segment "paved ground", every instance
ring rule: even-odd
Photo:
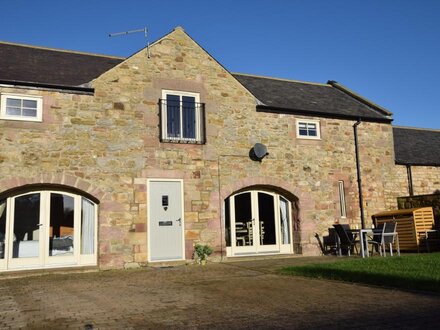
[[[193,265],[165,268],[71,274],[56,274],[0,280],[0,328],[55,329],[73,328],[78,329],[162,329],[166,328],[229,329],[241,328],[246,329],[350,329],[357,328],[380,329],[432,329],[440,327],[440,296],[327,281],[277,275],[274,270],[285,265],[307,263],[311,261],[332,261],[332,257],[312,258],[295,258],[211,264],[204,266]]]

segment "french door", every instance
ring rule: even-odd
[[[85,264],[96,264],[96,208],[94,203],[80,196],[64,192],[52,191],[36,191],[10,197],[0,202],[0,267],[4,269],[30,269]]]
[[[230,235],[230,255],[240,255],[264,253],[287,253],[291,252],[290,238],[291,232],[291,225],[288,218],[290,213],[290,203],[280,195],[270,192],[253,190],[236,194],[228,198],[227,202],[229,225],[227,231]]]

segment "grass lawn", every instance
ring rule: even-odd
[[[370,284],[382,286],[428,291],[440,293],[440,253],[432,253],[428,254],[424,254],[404,255],[400,257],[395,257],[353,258],[348,258],[332,263],[312,264],[301,266],[286,267],[281,270],[282,274],[294,275],[337,280]]]

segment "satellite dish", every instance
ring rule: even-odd
[[[258,143],[256,143],[251,149],[249,153],[250,158],[255,161],[260,161],[270,153],[267,152],[267,148],[264,144]]]

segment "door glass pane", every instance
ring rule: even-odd
[[[235,196],[235,226],[236,242],[236,246],[253,246],[253,230],[251,198],[251,193],[249,192]]]
[[[74,197],[56,193],[51,193],[50,202],[50,217],[49,240],[49,256],[58,256],[73,255],[74,248],[73,244],[74,236]]]
[[[0,200],[0,259],[4,259],[5,244],[6,228],[6,200],[4,199],[5,200]]]
[[[228,197],[225,201],[225,236],[226,246],[230,247],[231,245],[231,228],[230,211],[231,213],[230,206],[230,200]]]
[[[276,233],[275,220],[274,197],[271,195],[263,193],[258,193],[258,209],[259,213],[260,241],[260,245],[269,245],[276,244]]]
[[[290,219],[289,212],[288,201],[281,197],[280,198],[280,223],[282,239],[282,244],[290,244],[290,225],[289,227]]]
[[[94,248],[95,226],[95,208],[94,204],[90,201],[82,197],[82,206],[81,229],[81,254],[84,255],[94,254]]]
[[[13,223],[13,233],[14,237],[13,246],[13,258],[21,258],[38,257],[39,255],[40,227],[40,193],[33,193],[24,196],[16,197],[14,207],[15,209]]]

